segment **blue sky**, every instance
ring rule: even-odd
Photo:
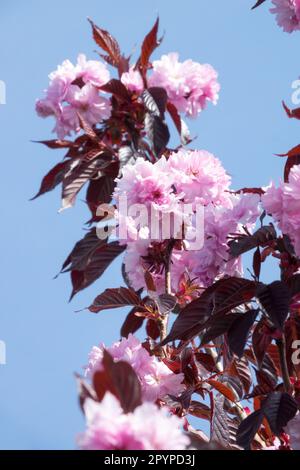
[[[206,0],[153,0],[149,2],[134,0],[107,2],[96,0],[75,1],[67,0],[53,0],[46,2],[35,0],[0,0],[0,79],[5,81],[7,88],[7,105],[0,105],[1,165],[0,204],[2,225],[1,240],[1,294],[0,339],[7,343],[7,365],[0,367],[0,449],[73,449],[75,433],[83,429],[83,420],[78,407],[73,373],[82,369],[91,346],[102,341],[108,344],[117,339],[125,311],[109,311],[97,316],[84,312],[73,313],[88,305],[95,296],[106,288],[120,286],[119,262],[115,263],[99,282],[78,296],[69,305],[70,282],[67,275],[52,279],[75,242],[82,237],[84,223],[88,218],[88,212],[80,197],[75,208],[58,215],[60,191],[51,193],[34,202],[28,202],[38,189],[41,178],[63,155],[30,142],[50,138],[52,122],[41,120],[34,115],[34,103],[47,85],[47,74],[66,58],[74,61],[79,52],[85,52],[89,58],[96,58],[87,17],[114,34],[127,54],[132,52],[160,14],[161,30],[166,32],[164,41],[156,57],[165,52],[178,51],[183,59],[190,58],[200,62],[209,62],[219,71],[222,88],[218,107],[211,106],[191,126],[192,133],[198,136],[197,146],[216,153],[232,176],[235,187],[266,185],[272,176],[276,181],[281,176],[283,161],[272,155],[286,151],[299,142],[298,123],[286,118],[281,107],[282,97],[291,105],[292,83],[299,75],[299,34],[285,35],[276,25],[274,17],[268,13],[267,4],[252,12],[250,8],[255,0],[210,1]],[[271,279],[274,273],[268,270],[265,279]]]

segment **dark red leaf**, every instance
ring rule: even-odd
[[[84,238],[77,242],[74,247],[70,254],[67,258],[63,264],[61,272],[67,272],[73,270],[84,270],[92,258],[92,257],[96,250],[106,244],[106,241],[101,240],[98,238],[96,229],[94,226],[84,237]]]
[[[264,319],[263,321],[262,319],[256,326],[253,333],[252,338],[253,350],[259,366],[262,364],[265,355],[268,347],[271,343],[272,341],[272,337],[270,333],[266,328]]]
[[[236,191],[232,192],[232,194],[256,194],[261,196],[261,195],[265,194],[265,192],[262,188],[256,187],[251,188],[247,187],[240,189]]]
[[[149,319],[147,322],[146,326],[146,330],[147,334],[152,340],[156,340],[159,338],[160,334],[160,330],[156,321]]]
[[[300,294],[300,274],[296,274],[288,279],[287,282],[288,287],[290,292],[291,297],[293,297],[299,294]]]
[[[102,29],[97,26],[89,19],[90,25],[91,23],[93,33],[93,37],[98,46],[104,50],[109,56],[111,61],[111,65],[118,67],[120,60],[121,56],[120,49],[119,45],[115,38],[107,31]]]
[[[170,137],[170,133],[167,125],[161,118],[161,117],[149,112],[145,116],[145,129],[153,151],[158,159],[164,151],[169,141]]]
[[[180,136],[181,141],[182,145],[186,145],[190,143],[192,141],[190,133],[188,128],[186,124],[180,116],[178,112],[176,107],[170,102],[168,102],[167,105],[167,109],[171,117]]]
[[[114,180],[115,178],[105,175],[97,179],[90,180],[86,195],[86,201],[90,210],[92,214],[92,217],[89,221],[89,223],[101,221],[103,217],[97,216],[97,210],[100,205],[105,204],[109,204],[112,199],[112,195],[116,184]]]
[[[258,247],[255,251],[253,255],[253,270],[256,280],[259,281],[261,270],[261,264],[262,264],[260,248]]]
[[[252,378],[251,371],[249,365],[249,363],[246,357],[244,357],[240,359],[234,359],[231,365],[230,370],[230,375],[233,375],[239,378],[243,386],[245,394],[248,394],[252,383]]]
[[[232,241],[228,243],[229,247],[229,252],[232,257],[237,257],[259,246],[263,247],[271,241],[276,240],[277,236],[276,230],[272,224],[268,225],[269,226],[264,226],[259,229],[252,235],[244,235],[240,236]]]
[[[195,417],[206,420],[210,421],[211,419],[211,411],[209,407],[203,403],[198,402],[194,401],[191,401],[189,409],[189,414]]]
[[[255,294],[256,287],[256,283],[247,279],[236,277],[229,277],[216,282],[211,288],[214,293],[214,317],[218,315],[224,315],[231,311],[231,310],[252,300]]]
[[[94,387],[98,397],[99,401],[101,401],[107,391],[113,393],[118,399],[125,413],[133,412],[135,408],[141,405],[141,386],[138,378],[135,372],[129,363],[124,361],[115,362],[108,352],[104,350],[104,355],[102,363],[104,371],[95,372],[93,379]]]
[[[198,353],[195,353],[195,360],[208,371],[211,372],[215,372],[216,370],[216,364],[214,360],[210,354],[200,352],[196,352]]]
[[[192,338],[197,335],[200,330],[204,327],[205,322],[208,318],[212,311],[213,307],[212,294],[210,291],[206,290],[200,297],[189,304],[181,311],[179,315],[175,321],[167,338],[162,342],[165,344],[176,339],[187,340]]]
[[[94,252],[84,270],[80,271],[76,270],[71,272],[71,276],[73,287],[73,289],[70,300],[80,291],[86,288],[99,279],[111,263],[124,251],[126,247],[121,245],[117,242],[113,242],[111,243],[104,243]]]
[[[163,120],[166,109],[168,97],[165,89],[160,87],[152,87],[144,91],[142,95],[143,101],[148,111],[155,115],[160,116]]]
[[[277,375],[280,375],[281,373],[280,357],[277,345],[273,344],[270,344],[267,349],[267,357],[271,360]]]
[[[140,59],[139,58],[138,64],[144,77],[145,77],[147,70],[149,66],[149,61],[152,54],[156,48],[160,45],[161,41],[157,37],[159,25],[159,18],[157,18],[156,22],[151,30],[146,36],[143,42],[142,47]]]
[[[290,118],[300,119],[300,108],[295,108],[297,109],[292,110],[286,105],[284,101],[283,100],[282,104],[287,115]]]
[[[282,157],[287,157],[289,158],[294,157],[300,155],[300,145],[298,145],[294,147],[286,153],[284,154],[277,154],[277,156]]]
[[[253,5],[252,10],[258,7],[266,1],[267,0],[258,0],[254,6]]]
[[[210,379],[206,382],[210,385],[215,389],[222,395],[232,402],[235,402],[235,395],[233,391],[226,385],[223,383],[213,379]]]
[[[146,285],[148,292],[156,293],[156,287],[154,279],[151,273],[147,270],[146,270],[144,274],[144,277]]]
[[[83,130],[88,138],[96,144],[100,144],[100,140],[95,131],[88,123],[84,117],[81,113],[77,111],[77,113],[81,129]]]
[[[212,412],[211,423],[211,441],[221,445],[225,448],[230,447],[230,435],[227,415],[224,409],[224,397],[220,396],[216,396],[214,400],[214,404]]]
[[[61,211],[74,205],[77,195],[85,184],[88,181],[98,174],[103,163],[100,159],[95,159],[90,161],[82,161],[78,160],[75,165],[68,172],[65,176],[63,180],[62,195],[62,206]]]
[[[246,450],[250,450],[251,444],[257,432],[261,426],[264,418],[264,416],[261,410],[257,410],[242,421],[238,429],[236,441],[238,445]]]
[[[101,87],[102,90],[112,94],[126,101],[130,100],[130,95],[127,89],[123,83],[119,80],[115,79],[111,79],[108,83]]]
[[[251,394],[246,397],[248,398],[256,396],[265,395],[273,391],[277,383],[277,379],[275,383],[272,376],[272,375],[267,373],[265,370],[255,370],[255,372],[257,383],[254,388]]]
[[[137,308],[133,308],[129,313],[126,318],[122,326],[121,331],[121,336],[126,338],[130,335],[128,334],[133,334],[137,331],[142,327],[144,321],[144,317],[135,314],[139,311]]]
[[[157,304],[160,314],[164,315],[168,314],[173,311],[177,303],[177,299],[175,296],[167,294],[162,294],[155,299],[155,300]]]
[[[230,350],[234,353],[241,358],[243,354],[247,341],[249,333],[258,315],[259,310],[248,310],[247,312],[238,316],[231,325],[227,333],[228,342]]]
[[[201,346],[207,345],[209,343],[224,334],[230,329],[232,325],[241,315],[240,313],[231,313],[227,315],[216,316],[210,323],[211,323],[204,334],[201,341]]]
[[[288,153],[282,154],[277,154],[277,156],[284,157],[288,157],[285,165],[284,174],[284,178],[285,182],[289,182],[289,174],[294,165],[296,165],[300,164],[300,145],[297,145],[287,152]],[[299,120],[300,118],[300,108],[299,110]]]
[[[186,340],[190,340],[206,328],[210,327],[218,316],[225,315],[235,308],[251,300],[255,293],[255,283],[245,279],[232,277],[230,278],[222,279],[218,281],[213,285],[204,291],[200,297],[189,304],[181,311],[174,323],[168,337],[164,340],[163,345],[169,342],[177,339]],[[213,317],[210,316],[214,313]]]
[[[182,127],[182,123],[181,118],[176,107],[169,101],[168,101],[167,105],[167,109],[173,121],[180,136],[181,136]]]
[[[120,287],[121,288],[106,289],[103,293],[96,297],[89,309],[93,313],[98,313],[103,310],[119,308],[127,306],[140,307],[142,310],[142,302],[139,296],[135,292],[134,290],[128,288]]]
[[[258,370],[255,368],[256,380],[256,384],[251,394],[247,395],[247,398],[256,397],[256,396],[265,395],[273,391],[277,387],[278,381],[278,375],[277,370],[275,365],[270,357],[266,351],[266,353],[263,360]]]
[[[287,317],[289,313],[289,306],[291,298],[289,289],[287,285],[281,281],[276,281],[269,285],[260,284],[257,289],[256,295],[261,304],[272,322],[276,328],[283,330],[284,324]]]
[[[35,141],[35,143],[40,143],[46,146],[51,149],[59,149],[76,147],[77,145],[73,141],[61,140],[54,139],[54,140]]]
[[[275,435],[279,437],[282,432],[284,427],[288,424],[289,421],[293,419],[296,414],[298,410],[298,405],[294,398],[287,393],[273,392],[266,399],[262,404],[262,410],[270,426],[272,431]]]
[[[69,168],[70,162],[66,160],[60,163],[59,163],[53,168],[50,171],[43,179],[39,191],[31,200],[33,200],[46,193],[52,190],[58,185],[62,182],[66,172],[67,172]]]

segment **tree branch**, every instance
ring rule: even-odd
[[[171,261],[173,249],[175,245],[175,240],[171,239],[167,247],[164,265],[165,271],[165,293],[169,295],[173,294],[172,293],[171,282]],[[169,314],[161,314],[160,323],[159,321],[160,333],[160,341],[163,341],[166,337],[167,336],[168,324]]]

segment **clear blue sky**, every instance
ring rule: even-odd
[[[79,198],[76,208],[58,215],[60,192],[51,193],[34,202],[28,202],[38,188],[41,178],[62,155],[29,141],[50,138],[51,122],[38,119],[34,112],[35,100],[47,85],[47,74],[66,58],[75,60],[78,52],[85,52],[90,59],[96,57],[87,16],[119,38],[125,52],[130,53],[152,25],[158,13],[161,19],[161,29],[166,31],[164,42],[156,57],[164,52],[179,51],[183,59],[190,57],[199,62],[209,62],[219,71],[222,88],[219,105],[208,109],[191,127],[193,134],[198,135],[198,146],[214,152],[232,175],[235,187],[267,185],[271,175],[278,180],[284,162],[272,154],[286,151],[299,142],[299,123],[286,119],[280,104],[282,97],[291,105],[291,84],[299,75],[299,32],[293,35],[283,34],[265,5],[253,12],[249,10],[255,0],[186,0],[182,2],[171,0],[144,2],[137,0],[106,2],[98,0],[53,0],[49,2],[37,0],[0,0],[0,78],[7,84],[7,104],[0,107],[1,161],[1,293],[0,338],[7,344],[7,366],[0,366],[0,449],[65,449],[74,447],[74,435],[83,428],[83,420],[77,405],[76,389],[73,374],[85,364],[90,347],[102,341],[109,343],[117,338],[125,311],[109,311],[97,316],[84,312],[77,314],[73,312],[88,305],[95,296],[106,288],[120,286],[119,263],[115,263],[100,281],[69,303],[70,282],[67,276],[52,280],[75,241],[81,238],[83,224],[88,218],[87,210]]]

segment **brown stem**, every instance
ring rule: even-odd
[[[169,295],[171,295],[172,291],[171,286],[171,261],[172,253],[174,245],[174,241],[172,240],[171,240],[167,248],[166,252],[166,256],[164,265],[165,269],[165,293]],[[167,336],[169,315],[167,314],[161,314],[160,321],[159,320],[160,336],[160,341],[162,342]]]
[[[276,342],[278,349],[279,353],[281,370],[284,386],[285,391],[289,393],[291,390],[291,386],[288,368],[286,354],[286,347],[285,338],[284,334],[283,334],[281,339],[276,340]]]

